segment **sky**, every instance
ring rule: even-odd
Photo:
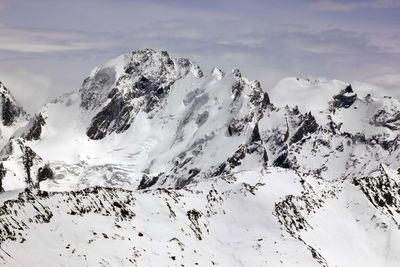
[[[82,82],[96,66],[101,65],[113,58],[133,50],[148,48],[166,50],[175,57],[186,57],[195,62],[206,72],[216,66],[226,71],[238,67],[246,78],[259,80],[267,93],[280,79],[288,76],[335,79],[347,82],[357,81],[370,82],[393,91],[400,91],[400,0],[201,0],[146,0],[0,0],[0,80],[9,88],[20,103],[31,113],[37,112],[44,103],[66,92],[79,90]]]

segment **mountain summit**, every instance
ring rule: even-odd
[[[93,70],[79,89],[46,104],[38,114],[29,119],[2,84],[2,142],[0,171],[2,211],[0,229],[0,260],[9,266],[78,265],[160,265],[281,266],[399,266],[400,187],[399,161],[400,102],[395,98],[370,94],[367,88],[360,88],[338,81],[300,79],[291,77],[282,80],[273,89],[263,90],[260,82],[247,80],[237,68],[227,73],[217,68],[206,74],[191,60],[172,57],[168,52],[145,49],[125,54]]]

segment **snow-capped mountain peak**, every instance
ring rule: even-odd
[[[107,133],[116,132],[122,132],[128,129],[136,114],[141,110],[150,112],[157,108],[170,92],[172,86],[177,80],[181,79],[190,73],[196,77],[201,78],[203,74],[199,67],[187,59],[181,58],[171,58],[169,54],[165,51],[157,51],[151,49],[147,49],[132,52],[117,58],[96,69],[84,82],[79,92],[81,96],[81,106],[86,109],[94,109],[96,114],[93,118],[90,126],[87,131],[88,137],[92,139],[103,139]]]

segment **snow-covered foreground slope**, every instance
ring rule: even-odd
[[[149,266],[328,266],[399,266],[400,164],[399,134],[400,128],[400,102],[395,98],[380,95],[361,84],[357,87],[338,81],[313,81],[296,78],[285,78],[272,89],[264,91],[258,81],[248,81],[237,69],[227,74],[215,67],[211,73],[204,73],[190,60],[171,57],[167,52],[147,49],[123,55],[93,70],[80,89],[50,102],[27,122],[27,117],[8,91],[4,91],[15,112],[11,123],[3,120],[0,177],[2,194],[0,259],[8,266],[100,265],[111,266],[130,265]]]
[[[385,210],[375,209],[358,187],[348,182],[342,183],[340,188],[320,182],[315,178],[272,167],[269,171],[259,170],[238,173],[234,175],[213,178],[200,184],[188,186],[183,189],[158,189],[135,192],[118,189],[96,187],[75,192],[50,193],[36,190],[21,192],[17,200],[6,200],[1,208],[1,260],[9,266],[53,266],[57,265],[102,266],[214,266],[397,266],[399,259],[399,249],[400,233],[397,229],[398,219],[384,216]]]

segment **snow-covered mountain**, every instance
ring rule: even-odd
[[[93,70],[80,89],[60,97],[44,106],[40,112],[30,119],[2,84],[2,140],[0,178],[2,190],[0,260],[10,266],[97,265],[112,266],[127,265],[152,266],[398,266],[400,262],[400,190],[399,159],[400,103],[396,98],[381,95],[362,86],[357,87],[338,81],[285,78],[270,90],[263,90],[259,82],[246,79],[237,69],[227,73],[217,68],[206,74],[194,63],[187,59],[171,57],[167,52],[147,49],[123,55]]]

